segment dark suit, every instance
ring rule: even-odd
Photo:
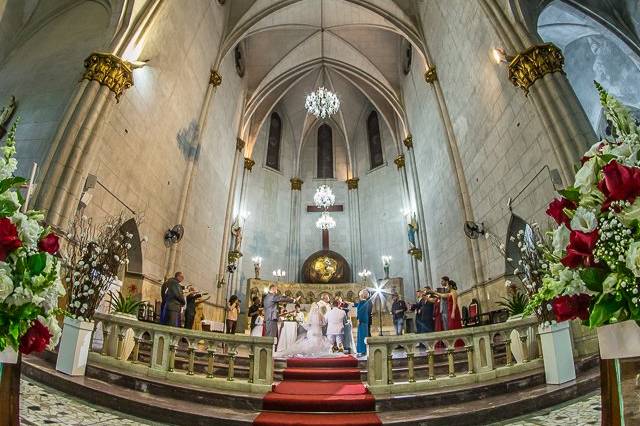
[[[167,287],[165,301],[168,313],[168,325],[179,327],[180,325],[180,313],[181,309],[186,303],[185,299],[180,286],[178,280],[174,278],[167,281]]]

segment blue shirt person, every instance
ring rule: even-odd
[[[371,307],[371,301],[372,297],[369,297],[369,292],[365,289],[359,293],[360,300],[354,304],[356,311],[356,317],[358,321],[358,327],[356,349],[358,354],[366,354],[367,349],[366,348],[365,339],[368,334]]]

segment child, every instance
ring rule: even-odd
[[[262,336],[263,334],[264,317],[263,310],[264,309],[260,308],[259,307],[258,314],[255,320],[255,324],[252,330],[251,331],[251,336]]]

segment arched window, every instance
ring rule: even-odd
[[[274,169],[279,170],[280,147],[282,123],[279,115],[275,112],[273,112],[270,119],[270,124],[267,147],[266,166]]]
[[[333,178],[333,158],[332,135],[332,130],[330,126],[325,123],[318,128],[317,145],[317,178]]]
[[[370,157],[370,161],[371,169],[375,168],[383,164],[383,157],[381,139],[378,115],[376,111],[372,111],[367,120],[367,128]]]

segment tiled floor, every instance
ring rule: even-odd
[[[22,424],[27,426],[56,425],[75,426],[84,425],[135,425],[139,426],[148,425],[161,426],[155,422],[149,422],[107,409],[89,404],[66,395],[28,379],[23,378],[21,386],[21,412]],[[527,426],[563,426],[567,424],[580,425],[598,425],[600,421],[600,395],[595,393],[559,406],[554,407],[520,418],[498,423],[494,425]]]

